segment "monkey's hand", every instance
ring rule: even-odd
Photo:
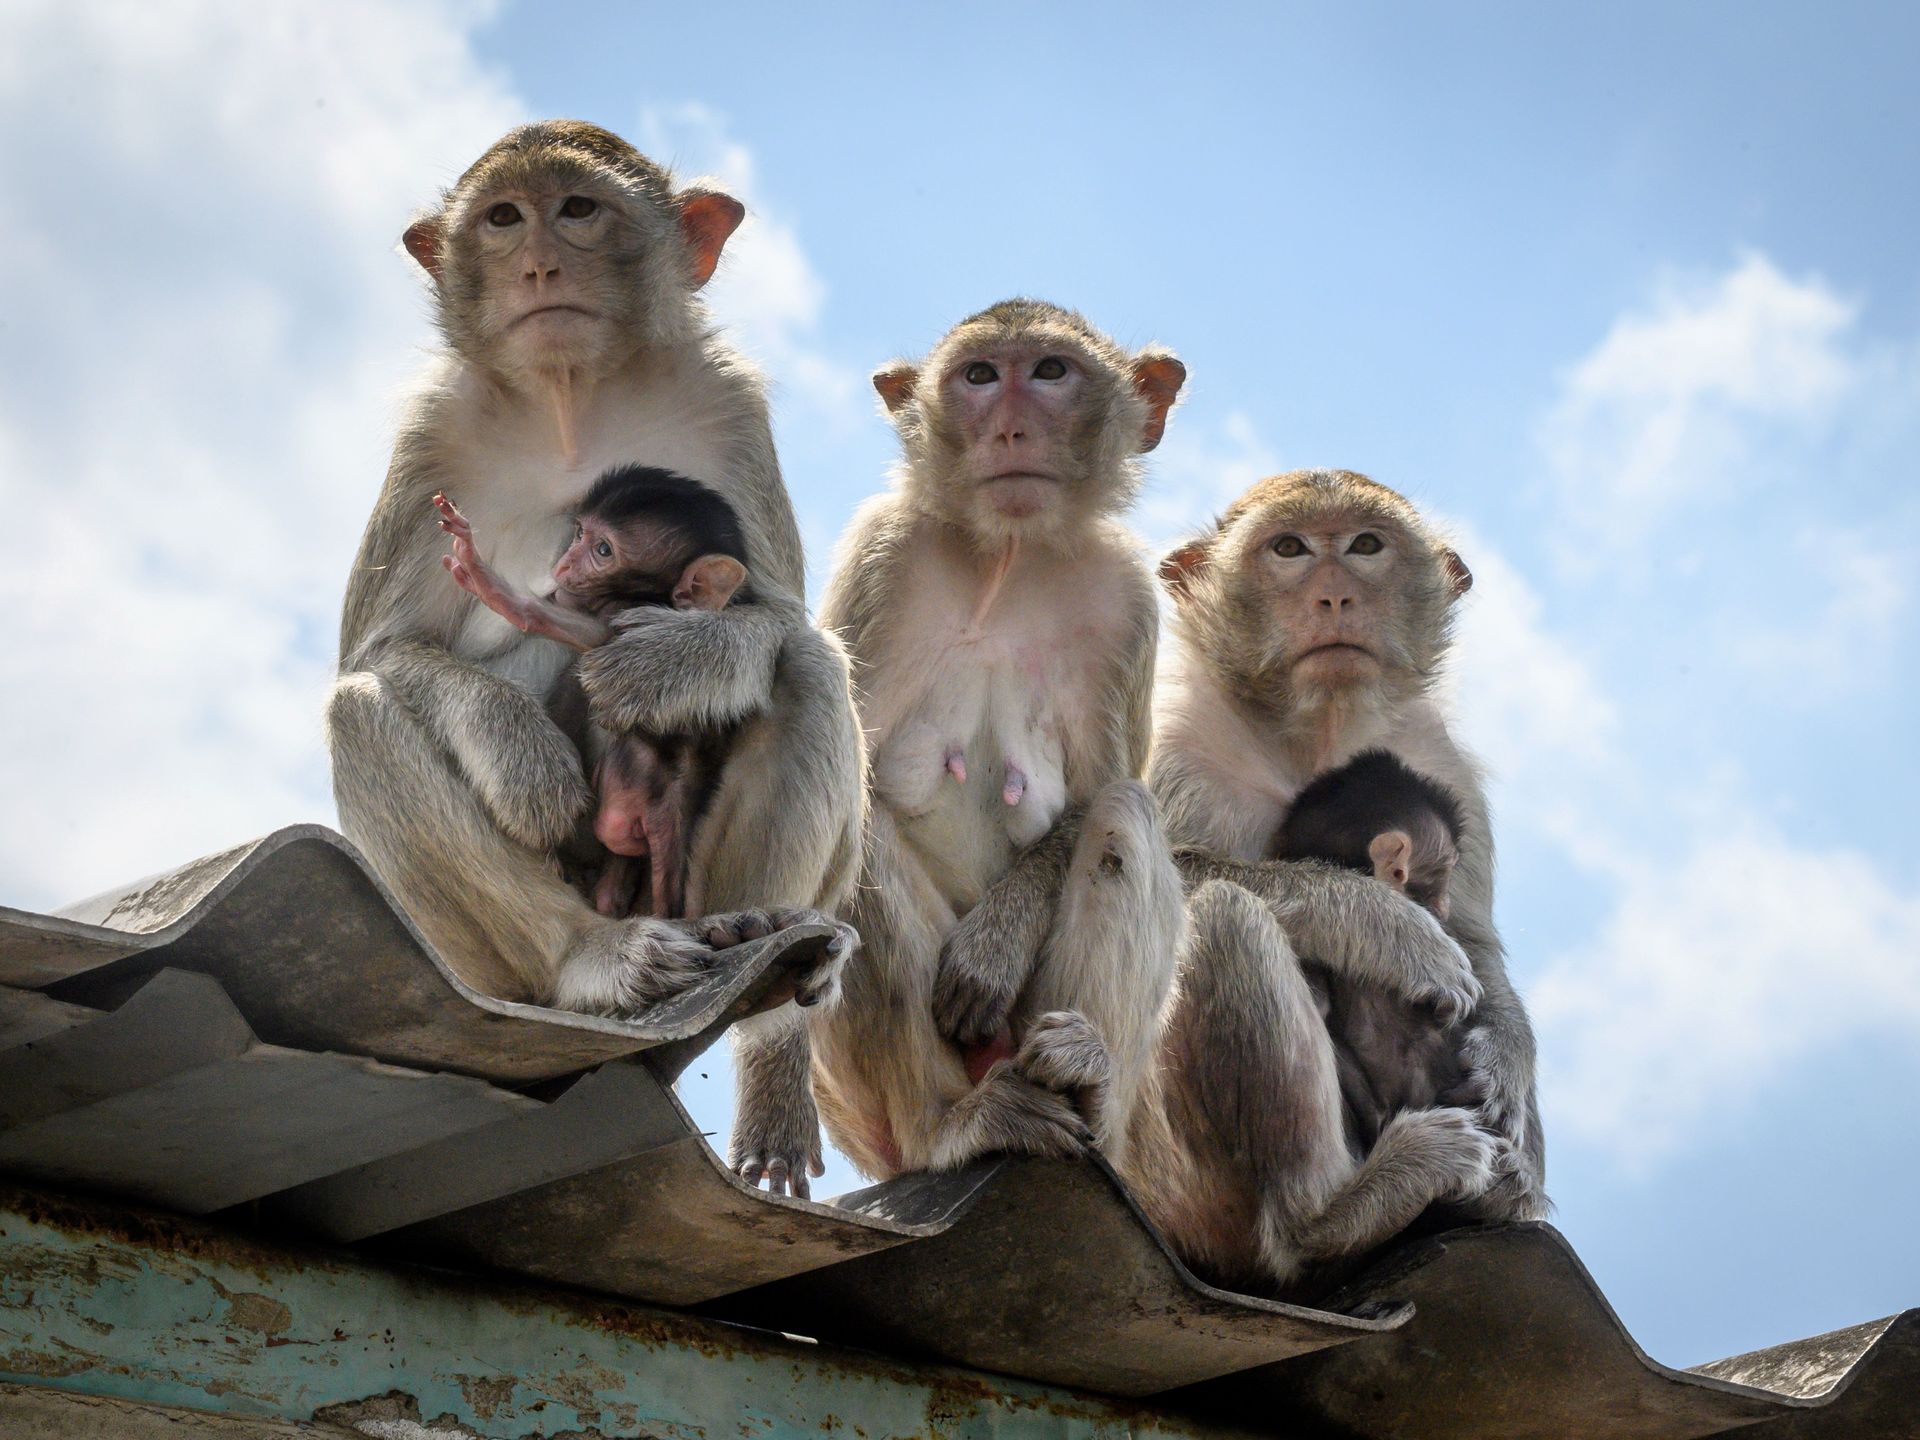
[[[782,601],[733,604],[719,611],[678,610],[657,606],[638,606],[616,616],[614,638],[582,656],[579,673],[595,717],[612,731],[660,734],[714,731],[763,709],[770,699],[776,661],[787,634],[804,617]]]
[[[1010,907],[996,903],[992,889],[947,935],[939,957],[932,996],[934,1022],[939,1032],[962,1047],[985,1045],[1004,1029],[1015,1000],[1034,968],[1039,942],[1024,918]]]
[[[1370,878],[1311,862],[1272,862],[1260,865],[1205,861],[1203,870],[1245,884],[1273,904],[1276,917],[1298,953],[1313,957],[1332,970],[1382,986],[1412,1002],[1433,1005],[1442,1024],[1453,1024],[1474,1010],[1484,990],[1466,953],[1428,911]]]
[[[1032,973],[1056,914],[1067,868],[1085,815],[1078,807],[1063,814],[1046,836],[1028,846],[947,935],[940,954],[933,992],[933,1015],[939,1032],[963,1047],[979,1047],[992,1041],[1004,1027],[1013,1004]]]
[[[1500,1219],[1533,1219],[1546,1211],[1546,1200],[1528,1153],[1532,1107],[1532,1067],[1495,1024],[1482,1023],[1470,1026],[1459,1044],[1459,1061],[1466,1074],[1440,1097],[1440,1104],[1471,1105],[1480,1124],[1506,1143],[1512,1156],[1499,1185],[1488,1196],[1488,1204],[1501,1212]]]
[[[793,976],[791,998],[802,1008],[822,1006],[830,1011],[839,1001],[844,966],[860,944],[857,930],[821,911],[800,907],[778,907],[720,914],[683,923],[715,950],[727,948],[799,925],[831,926],[835,932],[816,963]],[[776,1001],[787,997],[776,991]]]
[[[810,1052],[806,1027],[796,1022],[791,1011],[774,1011],[741,1023],[734,1032],[737,1091],[735,1121],[729,1144],[729,1166],[745,1183],[756,1186],[764,1179],[771,1193],[810,1199],[810,1179],[823,1173],[822,1145],[817,1113],[810,1089]]]

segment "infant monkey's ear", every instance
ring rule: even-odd
[[[1413,853],[1413,844],[1410,834],[1401,830],[1390,830],[1377,835],[1369,844],[1368,851],[1375,877],[1404,893],[1409,880]]]
[[[726,606],[746,579],[746,567],[738,560],[725,554],[709,554],[697,558],[687,565],[673,591],[673,606],[684,609],[720,610]]]

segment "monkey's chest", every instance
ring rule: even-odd
[[[1018,645],[958,644],[929,664],[909,704],[876,746],[873,771],[874,794],[898,819],[904,837],[946,881],[942,887],[964,904],[1006,869],[1014,851],[1044,836],[1075,797],[1068,793],[1068,754],[1077,733],[1093,720],[1078,702],[1086,688],[1075,666]]]

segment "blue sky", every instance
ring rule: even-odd
[[[1920,14],[1903,7],[1621,6],[1584,15],[1532,7],[808,7],[328,5],[59,6],[26,0],[0,12],[0,124],[42,142],[0,153],[0,595],[14,619],[0,658],[0,805],[19,820],[0,833],[0,902],[48,907],[293,820],[332,818],[317,723],[342,579],[382,469],[397,394],[430,338],[422,289],[393,244],[408,214],[508,123],[550,113],[597,119],[686,170],[725,177],[753,207],[712,292],[718,314],[778,382],[776,426],[817,578],[853,505],[880,486],[893,449],[864,377],[992,298],[1024,291],[1075,304],[1122,339],[1173,345],[1193,374],[1135,520],[1156,546],[1184,532],[1261,473],[1310,463],[1353,466],[1406,490],[1450,524],[1476,574],[1449,694],[1495,780],[1503,930],[1539,1026],[1556,1216],[1646,1349],[1685,1365],[1920,1304],[1920,1238],[1909,1218],[1920,1173],[1920,855],[1914,847],[1920,416],[1920,98],[1912,87]],[[717,1131],[728,1119],[722,1055],[688,1099]]]

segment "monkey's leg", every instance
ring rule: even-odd
[[[330,699],[327,719],[336,797],[343,827],[461,979],[488,994],[614,1015],[683,988],[711,963],[711,948],[689,929],[638,918],[615,922],[597,914],[563,879],[548,856],[506,836],[467,778],[380,674],[362,671],[341,676]]]
[[[1250,1181],[1256,1253],[1232,1257],[1230,1263],[1253,1260],[1267,1277],[1282,1284],[1296,1277],[1305,1262],[1368,1250],[1404,1228],[1430,1203],[1486,1188],[1498,1143],[1461,1110],[1425,1110],[1397,1116],[1357,1168],[1347,1147],[1333,1045],[1299,961],[1265,903],[1234,884],[1210,881],[1190,901],[1190,942],[1180,970],[1180,994],[1169,1024],[1164,1077],[1170,1122],[1188,1139],[1198,1165],[1226,1168],[1213,1188],[1225,1195]],[[1202,1222],[1203,1243],[1221,1244]]]
[[[1020,998],[1018,1018],[1067,1011],[1084,1015],[1104,1041],[1111,1075],[1101,1096],[1089,1097],[1088,1112],[1100,1144],[1116,1164],[1124,1163],[1130,1113],[1158,1044],[1184,923],[1183,894],[1151,793],[1138,781],[1120,781],[1104,787],[1086,809],[1067,867],[1058,907],[1039,961]],[[1016,1037],[1024,1029],[1016,1018]]]
[[[694,909],[743,905],[815,906],[837,916],[850,901],[859,872],[865,803],[862,742],[852,707],[848,666],[837,640],[803,627],[783,645],[768,707],[741,726],[685,851],[686,904]],[[812,1094],[808,1027],[793,1010],[783,1007],[742,1022],[732,1031],[738,1083],[730,1160],[744,1179],[786,1180],[801,1195],[820,1151],[819,1125]],[[799,979],[799,1005],[831,1009],[839,996],[842,971],[859,940],[850,926],[830,945],[826,963]]]

